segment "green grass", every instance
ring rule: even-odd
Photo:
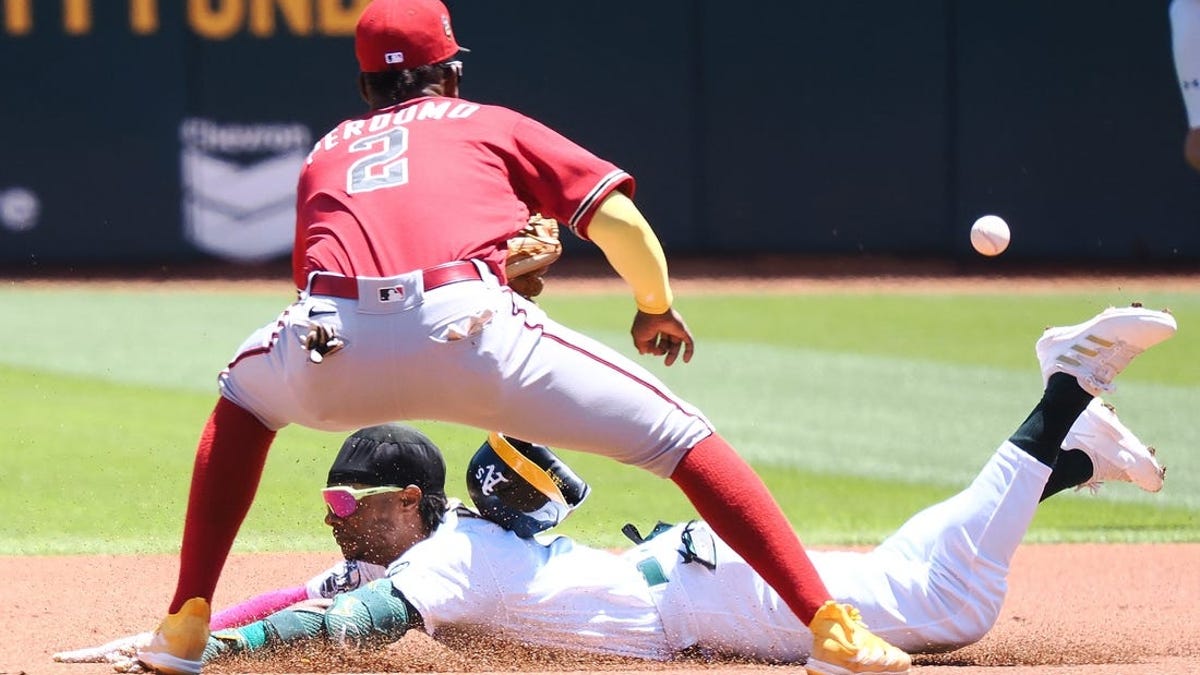
[[[919,509],[960,490],[1036,402],[1041,388],[1031,345],[1046,324],[1082,321],[1104,305],[1128,302],[1125,293],[951,295],[881,294],[720,295],[683,297],[678,303],[700,343],[693,363],[666,368],[637,356],[680,394],[699,405],[761,473],[808,544],[876,543]],[[215,376],[250,331],[270,321],[289,299],[288,293],[113,290],[87,286],[37,290],[13,286],[0,289],[9,338],[0,354],[0,518],[0,554],[164,552],[177,546],[195,441],[215,398]],[[1124,421],[1157,447],[1171,470],[1165,491],[1150,496],[1127,485],[1107,485],[1099,495],[1062,495],[1040,508],[1027,541],[1200,541],[1200,434],[1191,417],[1200,399],[1200,344],[1188,331],[1200,323],[1200,295],[1140,289],[1139,300],[1173,308],[1182,328],[1179,336],[1144,355],[1123,375],[1113,399]],[[341,436],[292,427],[280,432],[258,498],[239,538],[237,550],[332,550],[317,493]],[[592,498],[561,530],[601,545],[621,544],[620,525],[689,518],[693,512],[673,485],[603,458],[566,452],[567,459],[594,487]],[[627,296],[550,296],[542,302],[557,319],[631,354],[627,332],[633,309]],[[453,494],[465,497],[460,475],[484,435],[476,429],[420,422],[447,452]]]

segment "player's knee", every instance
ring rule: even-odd
[[[1001,604],[984,601],[971,607],[969,611],[961,612],[955,622],[956,648],[976,643],[984,637],[994,626],[998,618]]]
[[[975,643],[981,640],[990,630],[991,624],[985,625],[978,623],[965,625],[961,630],[961,640],[954,648],[961,648]]]
[[[336,596],[331,607],[324,614],[324,629],[330,640],[337,644],[348,647],[364,647],[382,642],[393,641],[400,638],[411,624],[412,615],[406,602],[395,590],[390,580],[385,578],[374,581],[359,589]]]

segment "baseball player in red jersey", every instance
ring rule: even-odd
[[[359,19],[355,39],[360,91],[370,112],[344,121],[317,142],[299,179],[293,272],[300,299],[247,341],[218,380],[221,396],[200,438],[192,479],[175,596],[149,647],[138,653],[143,665],[163,673],[198,673],[208,633],[211,598],[233,540],[252,502],[274,432],[290,423],[337,432],[402,419],[433,419],[490,429],[533,442],[605,455],[675,481],[715,532],[754,567],[817,637],[810,673],[908,673],[910,657],[869,632],[850,608],[833,602],[799,540],[761,480],[702,414],[641,367],[604,345],[557,323],[505,285],[506,244],[535,210],[597,245],[632,289],[638,308],[630,331],[639,353],[663,356],[666,366],[693,356],[693,336],[674,308],[662,246],[632,201],[633,177],[550,129],[514,111],[458,98],[462,65],[448,12],[439,0],[374,0]]]

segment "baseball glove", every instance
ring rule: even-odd
[[[543,277],[549,266],[560,257],[562,250],[557,221],[533,214],[523,229],[508,240],[508,250],[506,262],[506,275],[513,290],[527,298],[531,298],[541,293],[544,286]]]

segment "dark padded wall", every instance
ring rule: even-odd
[[[946,236],[946,24],[940,3],[765,3],[756,11],[730,13],[719,3],[708,4],[702,34],[705,89],[703,201],[706,213],[705,237],[695,243],[706,249],[837,252],[924,252],[938,249]]]
[[[1186,121],[1173,67],[1166,2],[1100,4],[1078,0],[1045,3],[1034,0],[1014,0],[1003,3],[971,4],[969,11],[960,9],[956,26],[958,126],[957,221],[968,223],[991,208],[1003,212],[1020,232],[1013,244],[1014,255],[1102,258],[1200,258],[1200,176],[1188,170],[1181,157]],[[962,251],[970,245],[964,238],[956,242]]]
[[[1180,158],[1185,119],[1171,58],[1166,1],[977,3],[925,0],[916,2],[720,3],[703,0],[666,0],[638,5],[637,14],[594,0],[450,1],[459,38],[469,48],[464,94],[480,101],[508,105],[534,116],[636,174],[639,202],[671,253],[744,252],[968,256],[968,224],[981,213],[1001,213],[1014,228],[1011,259],[1200,260],[1200,179]],[[345,18],[356,0],[283,0],[93,1],[85,30],[67,29],[61,2],[30,1],[31,27],[4,13],[0,13],[0,269],[25,269],[44,264],[155,264],[240,256],[246,261],[286,257],[290,196],[299,154],[338,120],[363,109],[354,89],[355,63]],[[153,30],[136,30],[130,7],[156,7]],[[191,13],[201,4],[211,13],[203,28]],[[252,246],[225,246],[235,236],[251,235]],[[218,10],[229,19],[219,35],[212,30]],[[570,252],[595,253],[588,244],[569,242]]]

